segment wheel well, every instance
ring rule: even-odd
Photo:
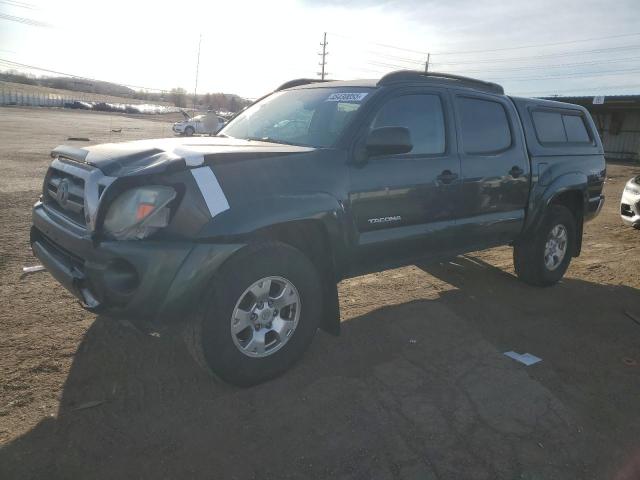
[[[568,208],[574,215],[578,219],[582,216],[583,212],[584,204],[583,194],[578,190],[570,190],[561,193],[554,197],[551,203],[554,205],[562,205]]]
[[[289,245],[299,250],[309,258],[319,272],[324,288],[324,310],[322,328],[329,333],[337,335],[340,329],[340,320],[337,290],[337,278],[332,248],[326,228],[319,221],[309,220],[304,220],[270,226],[257,232],[257,237],[262,240],[275,240]]]
[[[307,256],[321,273],[334,272],[333,265],[333,257],[330,244],[326,230],[319,222],[311,220],[305,220],[275,225],[264,228],[257,232],[259,238],[266,240],[273,240],[285,243],[299,250]]]
[[[551,205],[560,205],[564,206],[570,210],[574,216],[576,221],[576,249],[573,255],[576,257],[580,255],[582,245],[583,229],[584,200],[583,193],[578,190],[569,190],[559,194],[552,199]]]

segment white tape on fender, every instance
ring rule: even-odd
[[[181,147],[177,147],[173,149],[172,153],[181,157],[185,160],[185,164],[189,167],[204,165],[204,154],[196,150]]]
[[[226,197],[215,175],[210,167],[207,166],[190,170],[201,192],[212,217],[214,217],[230,208]]]

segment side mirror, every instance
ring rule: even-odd
[[[410,152],[413,148],[409,129],[402,127],[382,127],[371,130],[367,137],[365,146],[368,156],[374,156],[400,154]]]

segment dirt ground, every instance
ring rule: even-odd
[[[541,289],[525,286],[514,278],[509,247],[462,256],[451,263],[409,267],[348,280],[339,284],[343,334],[336,339],[319,331],[309,352],[295,368],[281,378],[250,389],[238,389],[216,382],[195,364],[180,341],[168,331],[139,331],[128,320],[89,315],[46,272],[23,276],[20,267],[36,263],[29,250],[30,207],[37,198],[51,148],[72,137],[89,137],[92,143],[171,135],[167,120],[49,109],[0,108],[0,479],[57,478],[360,479],[640,479],[640,322],[640,284],[640,232],[622,225],[617,212],[625,180],[640,172],[640,166],[609,164],[605,208],[598,218],[587,225],[582,256],[574,260],[565,279],[556,287]],[[507,350],[532,353],[544,360],[528,368],[502,355]]]

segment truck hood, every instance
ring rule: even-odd
[[[206,162],[228,161],[302,153],[315,151],[313,147],[292,146],[266,142],[219,137],[201,137],[188,139],[176,138],[144,140],[119,143],[111,143],[79,148],[62,145],[55,148],[51,153],[51,157],[60,157],[99,168],[105,175],[115,177],[159,173],[169,170],[173,171],[202,165]]]

